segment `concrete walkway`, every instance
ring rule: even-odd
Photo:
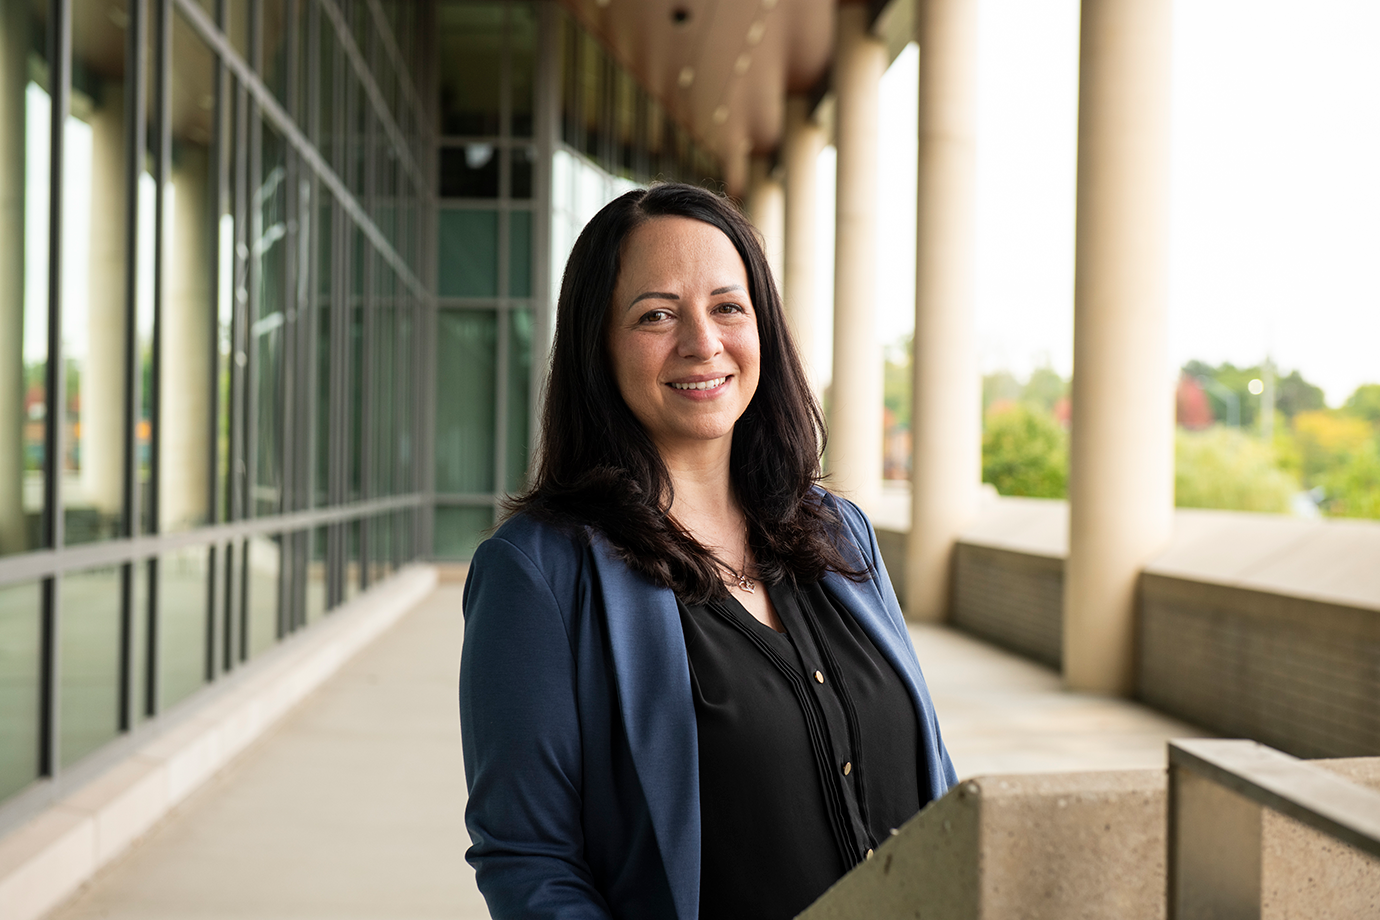
[[[487,917],[463,854],[468,843],[463,824],[464,782],[456,723],[455,682],[461,633],[459,584],[447,583],[361,654],[232,767],[195,795],[50,918],[132,920],[226,920],[361,918],[419,920]],[[1165,738],[1194,734],[1193,729],[1126,702],[1063,693],[1053,672],[944,628],[918,627],[911,630],[933,693],[947,743],[960,774],[1137,768],[1163,765]]]

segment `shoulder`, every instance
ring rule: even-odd
[[[875,539],[873,527],[869,518],[854,502],[831,492],[819,486],[815,486],[815,492],[819,496],[820,504],[836,518],[840,526],[835,539],[846,540],[852,542],[868,564],[875,568],[876,561],[874,549]]]
[[[485,584],[492,584],[505,594],[518,583],[541,585],[563,608],[579,581],[586,566],[591,538],[588,528],[577,525],[562,525],[543,520],[523,511],[510,517],[476,549],[471,561],[467,582],[472,594]]]

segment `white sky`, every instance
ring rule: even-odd
[[[1192,0],[1175,4],[1171,213],[1170,340],[1172,370],[1191,358],[1253,365],[1271,351],[1282,370],[1299,369],[1337,405],[1361,382],[1380,381],[1380,98],[1380,3],[1375,0],[1315,0],[1303,6],[1278,0]],[[1005,368],[1022,376],[1046,361],[1066,375],[1071,369],[1078,28],[1078,0],[980,0],[976,318],[984,372]],[[913,302],[917,53],[913,45],[896,60],[882,83],[881,172],[886,179],[879,252],[880,340],[887,344],[911,331]],[[832,286],[832,214],[821,212],[820,338],[817,366],[827,367]],[[818,165],[822,204],[832,207],[834,163],[829,149]]]

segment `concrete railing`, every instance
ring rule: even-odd
[[[1248,737],[1305,758],[1380,754],[1380,623],[1380,522],[1307,520],[1274,515],[1180,509],[1171,545],[1147,567],[1140,581],[1136,696],[1156,708],[1228,737]],[[1067,504],[1059,501],[1002,498],[988,501],[980,518],[963,533],[956,548],[952,625],[1058,669],[1061,660],[1063,571],[1067,548]],[[908,522],[893,509],[878,515],[879,537],[890,571],[901,571]]]
[[[963,782],[918,814],[800,916],[801,920],[910,920],[916,917],[963,920],[1161,920],[1166,917],[1168,824],[1166,772],[1142,771],[976,777]],[[1373,917],[1373,906],[1380,903],[1380,860],[1341,847],[1337,841],[1283,814],[1266,810],[1253,843],[1260,863],[1258,894],[1262,917]],[[1380,758],[1312,762],[1303,767],[1373,797],[1380,788]]]

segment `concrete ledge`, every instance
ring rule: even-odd
[[[260,660],[247,666],[240,679],[222,695],[208,699],[176,727],[155,737],[0,840],[0,916],[9,920],[35,920],[59,904],[200,786],[228,764],[344,664],[432,591],[438,578],[433,567],[413,565],[336,610],[327,619],[288,640]]]
[[[987,776],[964,781],[922,811],[799,916],[801,920],[909,920],[916,917],[974,920],[1160,920],[1166,915],[1166,772],[1159,770]],[[1380,861],[1266,809],[1262,816],[1262,917],[1372,917],[1380,900]],[[1349,780],[1373,788],[1380,786],[1380,758],[1314,762]]]

